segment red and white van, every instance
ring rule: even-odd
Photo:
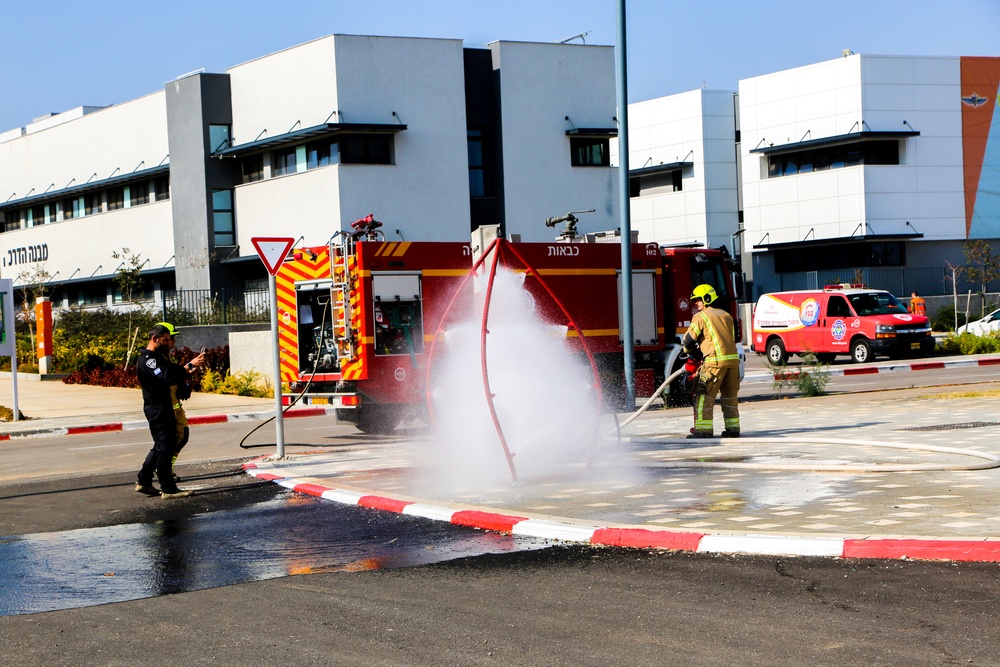
[[[848,354],[858,363],[873,361],[876,355],[900,356],[932,352],[935,346],[927,316],[912,314],[890,292],[868,288],[858,285],[831,285],[819,290],[805,290],[765,294],[758,300],[753,317],[751,349],[766,356],[773,365],[783,365],[790,354],[814,353],[819,361],[830,363],[837,354]]]

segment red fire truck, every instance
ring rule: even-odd
[[[338,233],[328,246],[298,249],[281,265],[277,277],[281,380],[307,404],[336,406],[338,417],[369,433],[389,432],[406,416],[420,416],[425,403],[425,363],[430,346],[450,324],[469,312],[474,301],[471,283],[467,278],[493,227],[480,232],[479,243],[385,241],[373,226],[379,224],[370,217],[354,223],[355,234]],[[582,336],[595,360],[603,395],[620,403],[624,396],[623,347],[620,337],[620,289],[621,245],[617,242],[593,242],[575,235],[550,243],[514,243],[507,255],[512,270],[527,272],[524,283],[545,322],[564,326],[567,312],[577,327],[567,329],[567,346],[583,354]],[[662,248],[655,244],[632,243],[633,321],[636,395],[649,397],[669,373],[679,368],[680,340],[690,323],[689,296],[696,285],[710,283],[739,322],[734,276],[726,249]]]

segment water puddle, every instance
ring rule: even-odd
[[[543,540],[486,533],[426,519],[361,509],[297,494],[282,495],[275,499],[243,508],[148,524],[133,524],[0,538],[0,616],[23,614],[91,606],[307,573],[407,567],[476,555],[544,548],[550,545]]]

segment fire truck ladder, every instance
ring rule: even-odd
[[[351,297],[352,290],[350,270],[355,261],[353,240],[347,234],[339,234],[331,240],[329,249],[332,303],[332,324],[333,336],[337,352],[338,366],[342,368],[345,362],[351,361],[356,355],[356,339],[352,332],[351,321],[352,312]]]

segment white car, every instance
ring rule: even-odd
[[[994,333],[1000,332],[1000,308],[988,314],[983,318],[979,320],[971,322],[958,328],[957,333],[969,333],[979,336],[985,336]]]

